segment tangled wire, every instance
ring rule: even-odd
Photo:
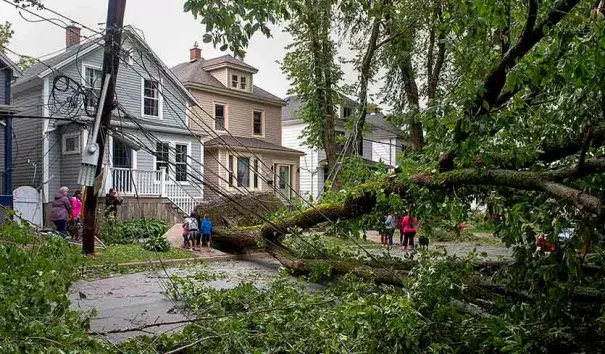
[[[60,115],[65,117],[74,119],[80,115],[82,109],[88,117],[95,117],[97,112],[99,97],[94,88],[83,87],[80,83],[69,77],[64,75],[58,75],[53,79],[51,111],[52,115]]]

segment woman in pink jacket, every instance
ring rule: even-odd
[[[81,220],[81,213],[83,204],[82,201],[82,190],[76,190],[72,198],[70,199],[72,207],[73,218],[70,220],[69,231],[72,236],[75,240],[79,240],[81,225],[82,225]]]
[[[409,250],[413,249],[414,242],[414,238],[416,234],[416,225],[418,222],[418,218],[412,218],[406,210],[401,221],[400,226],[400,231],[403,236],[402,249]]]

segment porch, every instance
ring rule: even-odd
[[[171,174],[168,173],[164,167],[159,170],[149,170],[117,167],[105,166],[105,177],[102,193],[104,195],[109,193],[109,189],[113,188],[117,190],[119,195],[137,197],[155,197],[164,198],[171,202],[181,213],[188,214],[197,206],[200,204],[202,199],[201,188],[197,188],[200,192],[194,193],[187,190],[186,186],[192,187],[190,182],[184,182],[176,181]]]

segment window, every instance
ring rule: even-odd
[[[85,85],[86,91],[91,93],[85,98],[85,104],[87,108],[94,108],[96,109],[98,101],[100,97],[101,86],[102,80],[102,72],[103,71],[88,67],[85,67]]]
[[[263,134],[263,112],[259,111],[254,111],[253,114],[253,134],[256,135],[262,136]]]
[[[246,90],[246,77],[242,76],[240,78],[240,87],[242,90]]]
[[[225,130],[225,106],[221,104],[215,104],[215,130]]]
[[[238,187],[242,187],[249,188],[250,186],[250,158],[246,157],[238,157],[237,160],[238,161],[237,166],[237,173]]]
[[[231,87],[233,88],[237,88],[238,86],[238,76],[236,75],[232,75],[231,83]]]
[[[169,162],[169,142],[157,142],[156,145],[156,154],[155,152],[156,162],[155,167],[157,171],[165,167],[167,173],[165,174],[167,179],[169,168],[168,170]]]
[[[343,119],[349,118],[351,115],[352,111],[350,107],[344,107],[343,110]]]
[[[175,163],[176,181],[181,182],[187,181],[187,162],[188,144],[181,144],[177,143],[175,146]]]
[[[78,132],[76,133],[70,133],[63,135],[63,147],[62,152],[64,155],[73,154],[77,154],[81,153],[80,137],[80,133]]]
[[[251,188],[255,189],[259,189],[259,182],[258,167],[259,162],[257,159],[253,159],[249,157],[228,155],[228,172],[229,174],[228,179],[229,187],[234,187],[235,183],[237,183],[237,187]]]
[[[229,172],[229,176],[228,180],[229,182],[229,186],[231,187],[233,186],[234,168],[234,157],[231,155],[229,155],[229,166],[228,164]]]
[[[254,183],[253,185],[255,189],[258,189],[258,159],[255,159],[254,162],[254,180],[253,178]]]
[[[158,81],[152,80],[144,79],[143,96],[143,115],[151,117],[159,117],[159,85]]]

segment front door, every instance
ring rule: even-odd
[[[291,195],[291,180],[292,182],[291,173],[291,165],[284,165],[278,164],[276,170],[276,184],[279,196],[284,199],[290,199]]]
[[[132,156],[133,158],[132,150],[119,140],[113,139],[112,157],[113,173],[113,188],[117,189],[118,192],[123,193],[131,193],[134,191],[132,177]]]

